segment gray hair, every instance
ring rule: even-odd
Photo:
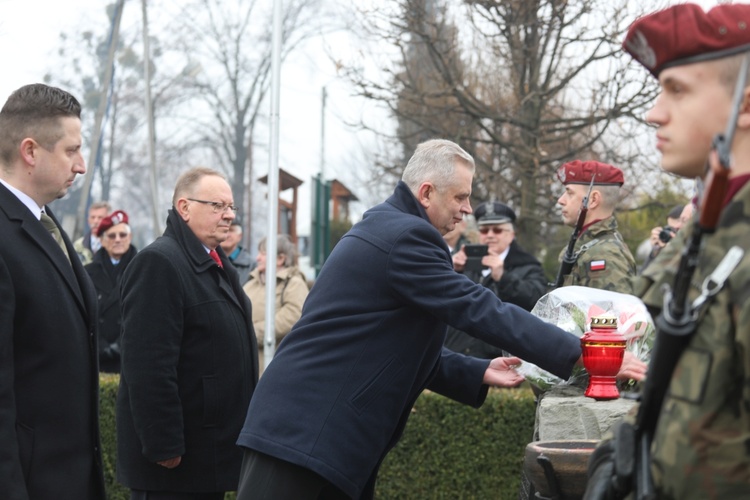
[[[279,234],[277,237],[277,256],[284,255],[285,259],[283,265],[285,267],[292,267],[297,265],[297,247],[288,235],[284,234]],[[259,241],[258,250],[264,254],[266,251],[266,236]]]
[[[455,143],[447,140],[439,139],[432,139],[418,145],[414,154],[409,161],[402,175],[402,180],[415,194],[423,182],[432,182],[438,189],[448,187],[454,182],[456,165],[460,163],[474,171],[475,165],[473,157]]]
[[[593,188],[601,193],[601,204],[603,209],[613,213],[619,200],[620,190],[620,186],[614,185],[597,185]]]
[[[191,195],[202,178],[209,176],[215,176],[225,180],[227,179],[223,174],[213,169],[206,167],[194,167],[180,175],[176,183],[172,201],[173,206],[175,206],[178,199],[184,195]]]

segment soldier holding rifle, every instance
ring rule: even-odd
[[[621,498],[634,490],[636,498],[750,498],[750,251],[750,91],[747,78],[750,54],[750,5],[732,4],[720,5],[707,12],[695,4],[681,4],[642,18],[630,27],[623,47],[659,80],[661,91],[646,119],[657,127],[657,144],[665,171],[688,178],[701,179],[705,185],[695,220],[675,238],[673,251],[661,253],[638,282],[636,290],[657,316],[657,338],[638,415],[615,427],[613,439],[602,443],[591,457],[587,498]]]
[[[631,278],[636,275],[635,260],[619,232],[614,212],[624,180],[623,172],[614,166],[594,161],[575,160],[562,165],[556,174],[565,187],[565,191],[557,201],[562,208],[563,223],[574,228],[569,245],[561,254],[561,267],[554,287],[574,285],[585,286],[623,293],[632,293]]]

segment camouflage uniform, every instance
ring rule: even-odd
[[[90,242],[91,234],[92,233],[88,232],[83,236],[74,241],[74,248],[81,261],[84,266],[93,262],[93,257],[95,253],[90,247]],[[84,242],[89,241],[88,245]]]
[[[747,183],[723,210],[716,233],[705,237],[698,268],[692,281],[690,301],[695,299],[706,276],[712,273],[732,245],[741,247],[746,252],[723,288],[701,313],[696,332],[676,366],[654,438],[652,450],[652,469],[655,484],[662,497],[683,499],[692,498],[750,498],[750,236],[750,183]],[[680,256],[676,250],[655,261],[646,271],[635,287],[647,305],[661,309],[663,300],[662,283],[673,283]],[[674,242],[681,248],[692,231],[692,226],[683,228],[685,236]]]
[[[629,249],[617,229],[617,222],[614,215],[590,225],[579,237],[575,246],[578,261],[574,265],[569,275],[565,276],[563,286],[578,285],[629,294],[633,293],[631,278],[636,276],[636,266],[635,261]],[[604,260],[604,270],[591,270],[592,265]],[[565,249],[560,253],[560,262],[564,254]]]

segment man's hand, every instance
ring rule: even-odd
[[[623,360],[619,371],[617,375],[618,380],[631,380],[641,381],[645,379],[647,368],[647,364],[642,361],[630,352],[626,350],[624,353]],[[583,356],[581,356],[576,363],[577,366],[583,367]]]
[[[178,456],[173,458],[157,462],[157,464],[158,464],[169,469],[172,469],[178,466],[181,462],[181,456]]]
[[[516,372],[515,368],[521,364],[521,359],[516,357],[499,357],[492,359],[483,377],[483,383],[495,387],[516,387],[525,380],[523,376]]]
[[[631,380],[642,381],[646,376],[648,366],[629,351],[625,351],[623,359],[617,379],[622,380]]]
[[[659,235],[663,228],[659,226],[652,228],[649,239],[652,246],[656,246],[657,247],[662,248],[667,244],[660,240]]]
[[[455,271],[459,272],[463,271],[467,260],[467,256],[464,250],[465,246],[462,246],[460,251],[459,251],[452,256],[452,260]]]
[[[492,252],[482,258],[482,265],[490,268],[493,281],[499,282],[502,277],[504,273],[504,262],[499,255]]]

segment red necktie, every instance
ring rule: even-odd
[[[223,268],[223,265],[217,251],[215,249],[211,249],[209,253],[211,257],[217,264],[220,268]]]

